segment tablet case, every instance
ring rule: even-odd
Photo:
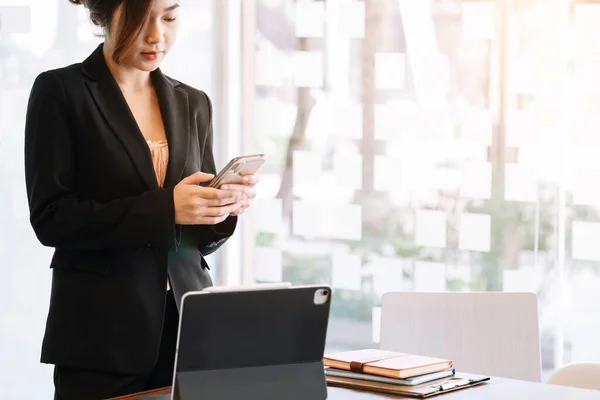
[[[288,400],[327,399],[327,391],[322,360],[325,344],[331,297],[331,289],[325,285],[272,290],[219,293],[198,293],[187,294],[183,301],[173,391],[173,400],[211,399],[226,400],[230,399],[261,400],[268,398],[284,398]],[[322,295],[326,290],[327,296],[323,303]]]

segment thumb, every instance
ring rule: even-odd
[[[197,184],[211,181],[214,177],[214,175],[201,172],[197,172],[183,179],[180,183],[190,185],[197,185]]]

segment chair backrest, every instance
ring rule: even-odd
[[[600,390],[600,363],[574,363],[562,367],[553,373],[549,378],[547,383],[557,385],[574,387],[588,389]]]
[[[452,359],[457,371],[538,382],[541,382],[541,359],[537,296],[532,293],[408,293],[388,293],[383,296],[380,338],[380,349]]]

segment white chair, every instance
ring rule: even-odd
[[[549,378],[547,383],[550,384],[588,389],[600,390],[600,363],[574,363],[562,367],[555,371]]]
[[[541,359],[537,295],[530,293],[388,293],[383,295],[380,334],[380,349],[451,359],[457,371],[538,382],[541,382]]]

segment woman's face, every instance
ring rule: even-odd
[[[143,27],[141,32],[129,54],[121,60],[120,65],[126,67],[135,68],[139,70],[150,72],[158,68],[166,55],[173,45],[176,39],[179,27],[179,22],[178,18],[179,10],[179,0],[155,0],[149,16]],[[116,38],[121,28],[122,22],[121,15],[123,11],[123,4],[121,4],[114,13],[111,29],[107,36],[107,41],[113,50],[114,48],[111,38]]]

